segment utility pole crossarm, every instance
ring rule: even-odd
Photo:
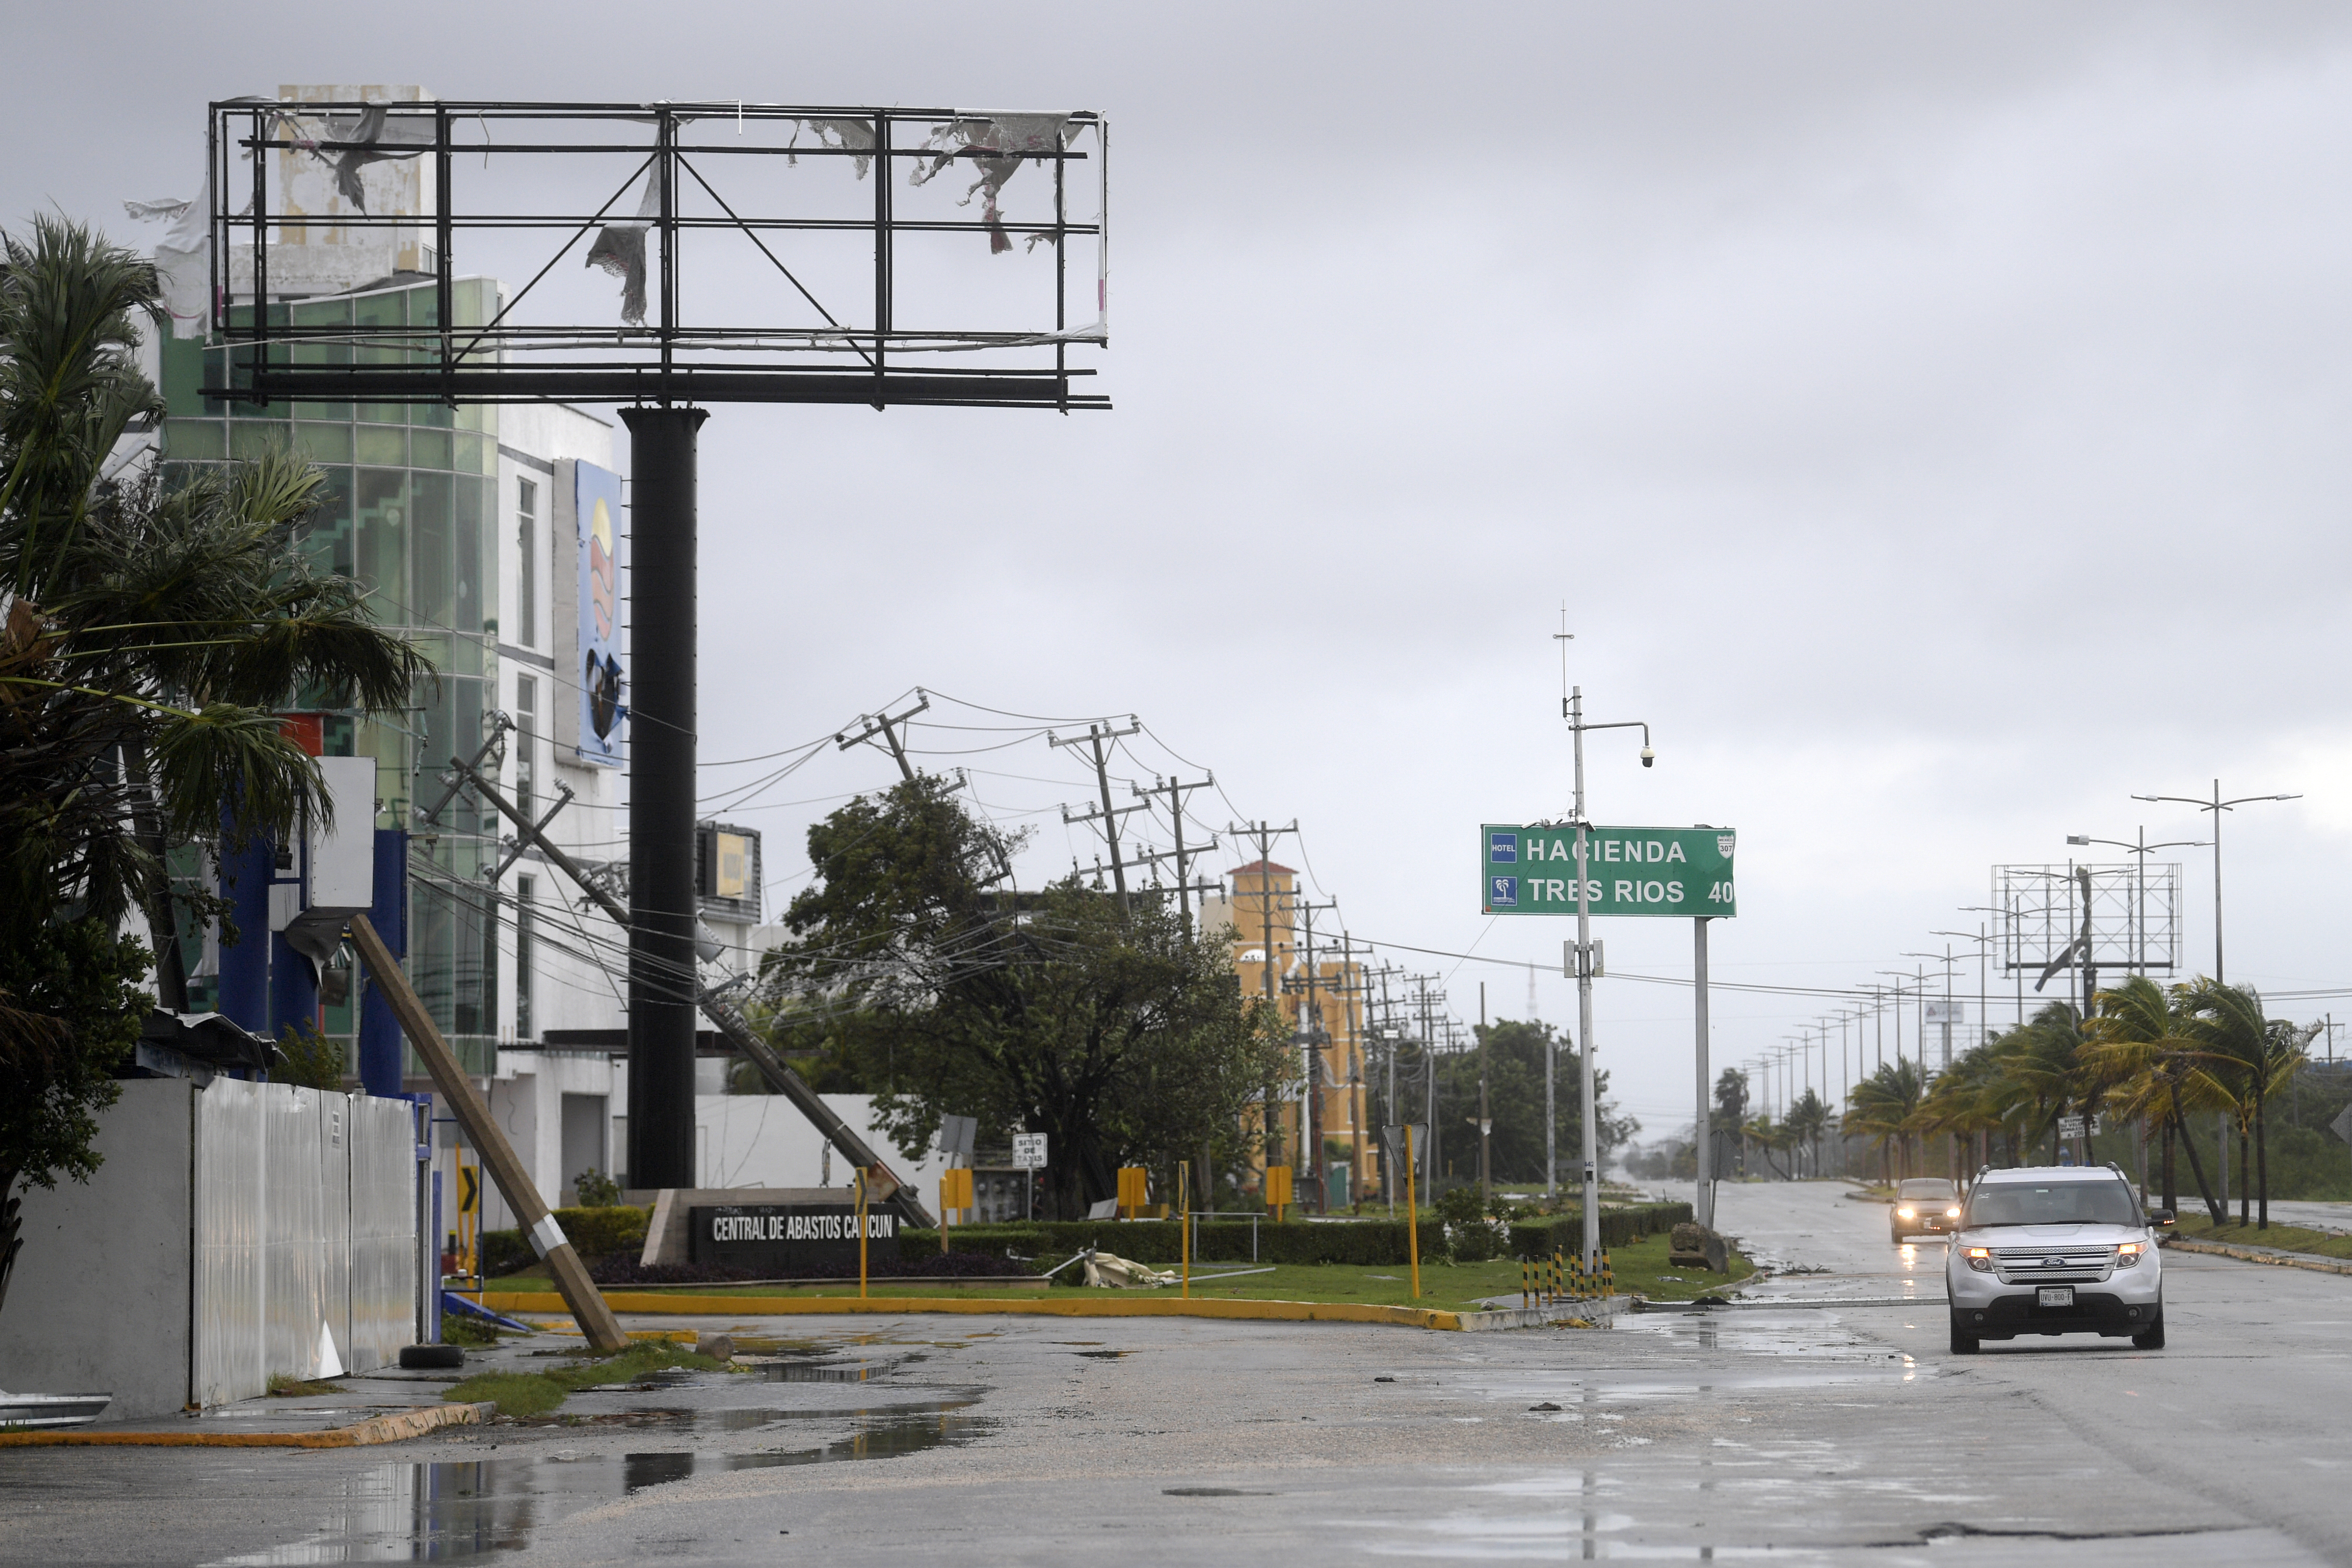
[[[916,693],[919,700],[916,707],[895,716],[884,712],[868,719],[859,716],[866,727],[854,735],[835,734],[836,748],[845,752],[878,735],[882,736],[907,782],[913,782],[915,773],[898,731],[898,727],[905,725],[917,715],[927,710],[929,705],[928,694],[917,687]]]

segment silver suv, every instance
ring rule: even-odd
[[[1952,1353],[1975,1353],[1981,1340],[2073,1333],[2127,1336],[2141,1349],[2161,1349],[2165,1342],[2158,1232],[2174,1217],[2168,1212],[2146,1213],[2134,1188],[2116,1168],[2063,1166],[1981,1171],[1971,1187],[1948,1250],[1947,1271]]]

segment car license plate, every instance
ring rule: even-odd
[[[2073,1287],[2042,1287],[2038,1289],[2038,1304],[2043,1308],[2070,1307],[2074,1304],[2074,1295]]]

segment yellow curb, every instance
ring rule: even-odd
[[[494,1410],[495,1405],[458,1403],[427,1406],[385,1415],[344,1426],[308,1432],[275,1433],[206,1431],[92,1431],[83,1430],[0,1432],[0,1447],[83,1446],[142,1446],[331,1448],[374,1445],[404,1440],[448,1425],[478,1424]]]
[[[699,1296],[606,1291],[604,1300],[614,1312],[681,1315],[757,1316],[937,1313],[971,1315],[1029,1315],[1078,1318],[1199,1317],[1234,1321],[1331,1321],[1395,1325],[1436,1330],[1460,1330],[1460,1312],[1360,1303],[1325,1303],[1237,1299],[1192,1299],[1150,1297],[1004,1299]],[[485,1296],[485,1304],[502,1313],[565,1311],[559,1295],[494,1292]]]

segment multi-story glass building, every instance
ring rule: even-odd
[[[162,344],[162,381],[168,409],[162,450],[165,484],[180,481],[190,465],[287,450],[319,465],[326,475],[322,501],[307,528],[306,544],[320,568],[355,576],[367,585],[380,619],[423,647],[440,675],[416,690],[413,708],[399,720],[365,721],[348,713],[320,712],[317,738],[324,754],[375,758],[379,824],[415,832],[409,966],[422,994],[469,1067],[488,1071],[500,1030],[498,921],[488,900],[457,896],[451,883],[478,880],[499,853],[500,823],[486,819],[470,795],[459,793],[428,823],[415,814],[439,802],[449,757],[472,758],[486,738],[486,718],[507,705],[500,679],[500,539],[513,489],[502,497],[497,407],[327,404],[262,405],[203,397],[202,387],[237,384],[227,349],[175,339]],[[270,305],[294,331],[310,322],[401,325],[433,321],[435,289],[393,280],[380,289]],[[327,979],[325,1033],[351,1041],[356,1031],[352,988]],[[496,284],[477,278],[456,289],[459,325],[487,321],[496,309]]]

